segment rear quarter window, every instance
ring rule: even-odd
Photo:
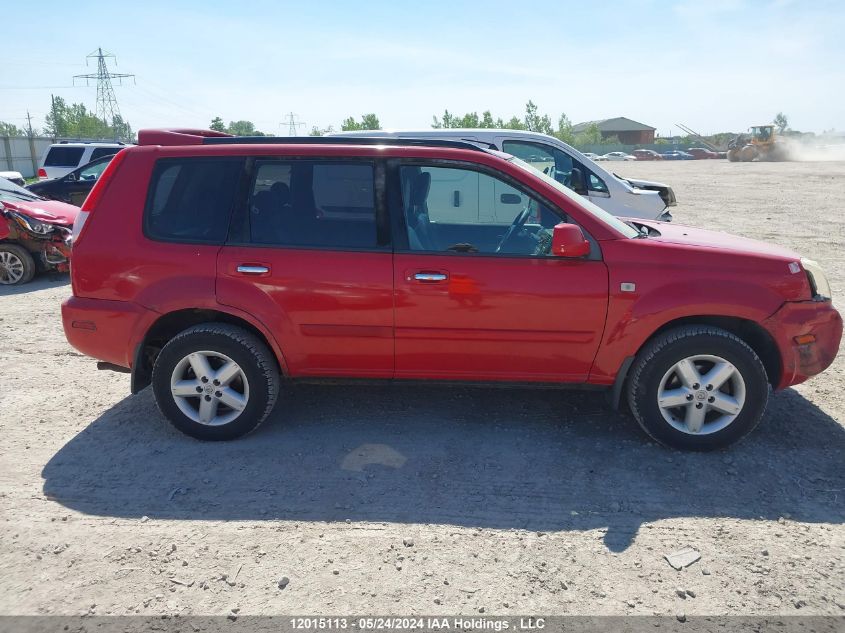
[[[79,147],[66,147],[58,146],[49,148],[44,164],[45,167],[77,167],[83,155],[85,148]]]
[[[163,159],[156,162],[151,180],[144,217],[145,234],[152,239],[175,242],[221,244],[225,241],[231,215],[244,165],[243,159],[190,158],[186,159]]]
[[[92,162],[96,160],[105,156],[115,155],[121,148],[111,148],[113,147],[104,148],[100,147],[93,150],[89,162]]]

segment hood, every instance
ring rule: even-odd
[[[7,209],[21,213],[41,222],[66,226],[72,226],[80,210],[78,207],[58,201],[50,200],[35,200],[31,201],[3,201],[2,204]]]
[[[657,182],[639,179],[622,177],[617,174],[613,174],[618,178],[623,180],[635,187],[644,189],[651,188],[655,189],[658,188],[669,188],[666,184]]]
[[[800,261],[800,255],[788,249],[773,244],[725,233],[671,223],[651,222],[639,220],[634,220],[634,222],[658,231],[660,235],[647,238],[659,242],[700,247],[743,255],[752,254],[793,261]]]

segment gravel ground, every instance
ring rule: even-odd
[[[763,425],[746,441],[727,452],[703,455],[675,453],[650,443],[630,418],[613,413],[595,393],[467,388],[297,386],[286,390],[269,423],[241,442],[203,444],[173,432],[157,411],[149,390],[130,398],[128,376],[101,371],[64,342],[59,304],[71,291],[66,278],[41,278],[27,287],[0,292],[0,614],[228,614],[358,613],[493,614],[845,614],[844,534],[845,364],[841,354],[826,374],[772,397]],[[836,297],[845,297],[845,163],[734,164],[712,162],[613,164],[620,173],[670,182],[680,198],[675,220],[774,241],[818,260],[828,269]],[[700,551],[701,559],[679,572],[669,566],[663,555],[687,547]]]

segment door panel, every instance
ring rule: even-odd
[[[409,161],[396,169],[392,191],[402,192],[402,199],[391,198],[392,221],[408,233],[396,239],[409,245],[394,255],[395,329],[395,373],[396,377],[469,380],[577,382],[586,380],[604,328],[608,294],[608,276],[605,264],[596,257],[575,260],[549,256],[553,227],[564,219],[561,213],[494,174],[475,170],[468,165],[439,163],[436,167]],[[460,205],[461,199],[445,195],[460,181],[478,182],[478,189],[495,194],[476,201],[470,214]],[[450,244],[466,247],[448,250]]]
[[[586,380],[601,337],[605,320],[608,289],[607,271],[604,262],[555,258],[486,257],[397,253],[395,257],[396,319],[396,377],[480,380],[575,382]],[[419,281],[414,277],[416,272],[438,272],[447,277],[441,281]]]
[[[250,170],[246,205],[235,215],[243,215],[242,221],[234,220],[228,244],[222,248],[218,258],[217,296],[220,303],[236,306],[254,315],[274,334],[291,376],[344,376],[390,378],[393,374],[393,262],[388,243],[378,243],[377,219],[381,206],[377,202],[374,161],[354,160],[291,160],[285,157],[256,159]]]
[[[291,376],[344,376],[390,378],[393,374],[393,330],[392,265],[390,253],[349,252],[240,246],[224,246],[218,257],[217,297],[220,303],[242,309],[252,314],[272,332],[281,348]],[[268,273],[249,274],[239,273],[236,268],[244,265],[268,268]]]

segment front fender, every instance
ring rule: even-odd
[[[761,323],[773,314],[784,302],[784,298],[771,288],[753,281],[738,280],[726,274],[700,272],[700,278],[688,278],[689,270],[667,268],[663,275],[645,274],[634,266],[622,267],[625,272],[618,272],[620,267],[611,267],[610,294],[608,308],[607,326],[590,374],[589,382],[597,384],[611,384],[625,359],[636,354],[645,342],[656,332],[673,322],[698,317],[706,318],[719,317],[735,318]],[[634,283],[636,288],[633,292],[621,291],[622,283]]]

